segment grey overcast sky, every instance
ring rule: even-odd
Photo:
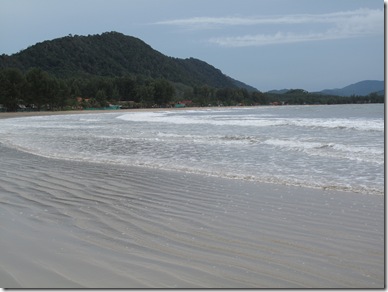
[[[61,37],[71,34],[85,35],[98,34],[109,31],[117,31],[127,35],[138,37],[165,55],[182,58],[192,57],[201,59],[218,68],[227,75],[253,86],[262,91],[287,88],[301,88],[312,91],[330,88],[339,88],[363,80],[384,80],[384,0],[121,0],[0,0],[0,54],[13,54],[36,43]]]

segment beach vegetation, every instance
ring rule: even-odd
[[[374,93],[364,96],[353,95],[349,97],[315,93],[310,93],[301,89],[291,90],[284,93],[264,93],[259,91],[251,92],[244,88],[217,88],[206,85],[191,87],[173,83],[168,80],[160,78],[156,79],[136,76],[104,77],[99,76],[80,78],[59,78],[39,68],[33,68],[25,73],[16,68],[0,69],[0,103],[2,110],[11,111],[65,110],[93,108],[107,108],[111,105],[119,105],[124,108],[174,107],[178,103],[185,101],[186,106],[230,106],[275,105],[322,104],[378,103],[384,103],[384,95]]]
[[[0,71],[0,103],[5,110],[11,111],[15,111],[19,108],[19,104],[23,103],[23,97],[25,92],[25,88],[26,84],[24,76],[19,69],[12,68],[8,68]]]

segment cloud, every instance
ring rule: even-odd
[[[248,35],[232,37],[226,37],[212,38],[208,41],[215,44],[226,47],[240,47],[257,46],[261,46],[277,44],[284,44],[304,42],[318,41],[340,39],[349,38],[349,36],[340,35],[333,32],[319,33],[312,33],[302,34],[290,33],[278,32],[275,34],[267,34]]]
[[[293,24],[307,24],[315,24],[319,23],[329,25],[329,28],[325,31],[319,31],[304,33],[284,32],[280,31],[274,34],[253,34],[238,36],[215,37],[208,40],[211,43],[229,47],[258,46],[266,45],[314,41],[339,39],[365,36],[383,33],[384,13],[382,9],[372,9],[363,8],[355,10],[320,14],[298,14],[277,16],[259,17],[198,17],[161,21],[154,24],[165,25],[178,26],[190,29],[200,30],[219,29],[232,26],[252,26],[251,30],[257,26],[261,31],[267,27],[273,25],[287,25],[287,29],[291,29]]]
[[[360,18],[382,16],[383,10],[362,8],[357,10],[320,14],[299,14],[278,16],[244,17],[197,17],[182,19],[168,20],[156,22],[153,24],[164,25],[184,26],[192,28],[204,29],[224,26],[251,25],[268,24],[292,24],[315,23],[334,23],[342,21],[349,18]]]

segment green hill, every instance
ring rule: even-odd
[[[192,58],[186,59],[173,58],[166,56],[152,48],[140,39],[115,32],[110,32],[99,35],[79,36],[68,36],[36,44],[11,56],[5,55],[0,56],[0,68],[15,67],[25,72],[34,67],[39,68],[57,77],[64,78],[98,76],[120,76],[131,75],[155,78],[163,78],[175,83],[180,83],[190,86],[208,86],[216,88],[244,88],[250,91],[256,91],[256,89],[225,75],[218,69],[200,60]]]

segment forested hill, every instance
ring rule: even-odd
[[[218,69],[200,60],[192,58],[183,59],[168,57],[152,48],[142,40],[116,32],[110,32],[99,35],[79,36],[69,36],[39,43],[10,56],[6,55],[0,55],[0,68],[15,67],[25,72],[34,67],[39,68],[59,78],[66,78],[100,76],[112,76],[139,75],[152,78],[162,78],[177,83],[182,83],[189,86],[208,86],[218,88],[244,88],[250,91],[255,91],[256,89],[225,75]]]

